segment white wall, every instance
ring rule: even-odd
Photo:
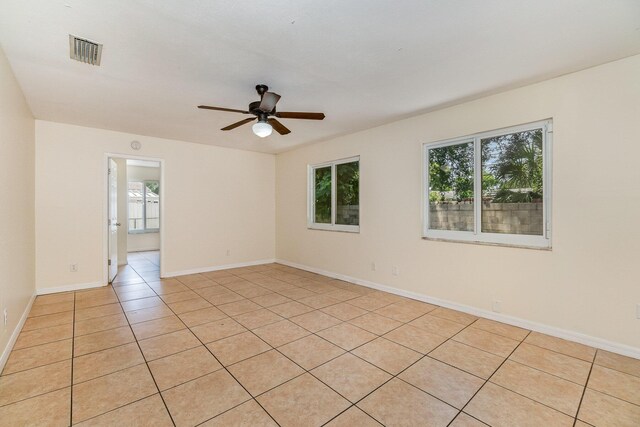
[[[0,47],[0,372],[10,349],[11,341],[15,336],[21,317],[27,308],[35,290],[34,183],[34,146],[35,142],[34,119],[15,78],[4,53]],[[2,311],[7,308],[8,320],[7,326],[2,320]]]
[[[640,254],[640,141],[640,55],[580,72],[350,135],[307,146],[277,156],[277,255],[280,259],[489,311],[493,299],[502,300],[502,314],[630,346],[640,355],[640,320],[636,319],[636,304],[640,304],[640,280],[636,268]],[[422,143],[436,141],[543,119],[554,118],[553,175],[553,251],[546,251],[421,240]],[[355,234],[310,230],[306,229],[307,164],[361,155],[361,234]],[[399,277],[391,275],[392,264],[399,267]],[[373,260],[379,265],[375,273],[370,267]]]
[[[160,232],[152,232],[150,233],[127,233],[127,251],[131,252],[141,251],[160,250]],[[160,180],[160,167],[127,166],[127,181]],[[125,231],[126,229],[127,220],[126,209],[125,211],[125,216],[122,217],[122,223]]]
[[[36,283],[39,292],[47,292],[67,286],[103,283],[103,217],[106,207],[105,153],[145,156],[164,159],[164,260],[163,271],[167,275],[190,270],[273,258],[275,253],[275,160],[273,155],[224,148],[36,120]],[[142,149],[134,152],[130,147],[131,140],[141,141]],[[72,274],[69,269],[71,263],[78,263],[79,271]],[[232,255],[225,255],[228,248]]]

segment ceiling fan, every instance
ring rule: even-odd
[[[256,89],[261,98],[260,101],[251,102],[247,110],[241,110],[202,105],[197,107],[203,109],[251,114],[256,117],[247,118],[220,129],[223,131],[228,131],[258,119],[257,123],[253,124],[252,129],[255,134],[262,138],[271,135],[273,128],[281,135],[289,134],[291,131],[275,118],[318,120],[323,120],[326,116],[322,113],[300,112],[280,112],[276,111],[276,105],[281,96],[275,93],[268,91],[268,86],[261,84],[256,86]]]

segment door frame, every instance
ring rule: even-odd
[[[108,201],[109,193],[109,159],[113,158],[137,160],[143,160],[159,162],[160,166],[160,218],[160,225],[159,230],[160,236],[160,277],[164,277],[165,256],[164,243],[165,223],[164,218],[165,208],[165,190],[164,186],[165,178],[164,172],[165,170],[164,159],[145,156],[139,156],[123,153],[105,152],[103,160],[103,218],[101,223],[102,227],[103,245],[103,262],[102,260],[103,270],[102,280],[104,286],[108,285],[108,269],[109,247],[108,218],[109,220],[109,205]],[[128,220],[121,220],[121,223],[128,225]]]

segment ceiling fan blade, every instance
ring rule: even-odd
[[[272,112],[281,96],[275,93],[271,92],[265,92],[262,96],[261,102],[259,108],[262,111],[266,113]]]
[[[252,117],[254,118],[247,118],[227,126],[221,129],[222,131],[226,131],[231,130],[250,122],[256,119],[256,117]]]
[[[214,110],[218,111],[235,112],[239,113],[248,114],[249,112],[247,111],[235,109],[231,109],[227,108],[210,106],[202,105],[200,105],[196,108],[203,109]]]
[[[280,122],[277,120],[273,118],[269,118],[267,121],[279,134],[284,135],[289,134],[291,131]]]
[[[279,118],[296,119],[321,120],[323,120],[325,117],[324,113],[299,112],[278,112],[274,115]]]

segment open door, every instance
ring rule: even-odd
[[[108,228],[108,282],[112,283],[118,271],[118,244],[117,237],[119,224],[118,220],[117,201],[117,163],[111,158],[109,159],[108,180],[108,211],[109,213]]]

